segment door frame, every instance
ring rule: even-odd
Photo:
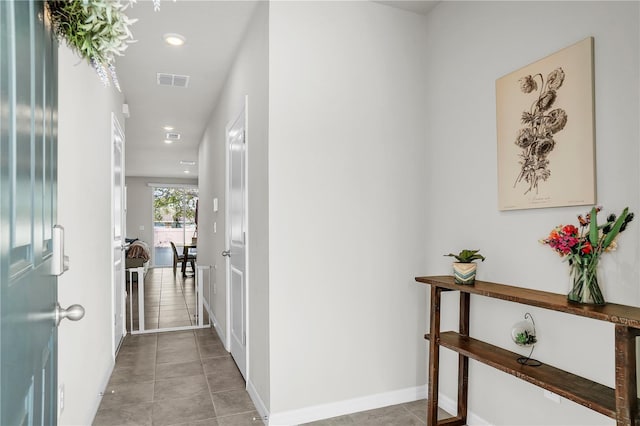
[[[114,232],[116,223],[115,210],[114,212],[116,194],[114,178],[115,174],[115,155],[116,131],[119,135],[121,140],[120,154],[121,152],[121,181],[120,204],[121,208],[120,213],[120,234],[121,264],[119,282],[120,288],[119,301],[116,283],[115,272],[113,268],[115,261],[114,257],[111,260],[112,276],[112,344],[112,352],[114,359],[121,344],[127,333],[126,328],[126,293],[125,289],[126,275],[125,267],[126,260],[126,256],[124,252],[124,246],[126,231],[126,200],[125,177],[125,133],[117,118],[116,114],[111,112],[111,180],[111,225],[112,255],[117,248],[116,245]],[[116,345],[115,339],[117,331],[116,328],[117,322],[115,316],[119,312],[122,317],[121,325],[122,329],[120,332],[122,337]]]
[[[250,244],[249,219],[249,182],[248,178],[249,150],[249,115],[248,111],[249,103],[249,97],[245,94],[243,106],[225,127],[225,231],[224,250],[228,250],[231,236],[230,205],[230,154],[230,144],[229,131],[244,110],[244,143],[245,147],[244,154],[245,165],[243,178],[245,183],[244,200],[244,216],[245,242],[244,246],[245,252],[244,272],[245,334],[245,383],[248,384],[250,379],[250,323],[249,304],[250,300],[249,291],[250,276],[249,269],[250,260],[249,251]],[[225,340],[224,344],[228,351],[231,352],[231,278],[230,257],[225,258],[226,318]]]

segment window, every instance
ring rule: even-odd
[[[155,266],[173,266],[173,255],[170,242],[179,247],[191,242],[192,238],[196,236],[197,228],[195,221],[196,217],[196,207],[198,196],[198,189],[189,187],[157,187],[153,188],[154,199],[153,203],[154,227],[154,252]]]

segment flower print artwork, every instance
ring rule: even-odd
[[[566,112],[560,108],[552,109],[558,95],[557,91],[561,88],[565,78],[565,74],[562,68],[558,67],[549,74],[545,80],[542,74],[526,75],[518,80],[520,89],[523,93],[536,95],[528,110],[522,113],[521,120],[523,127],[519,130],[514,142],[521,150],[519,163],[521,167],[520,172],[514,183],[514,188],[523,183],[526,189],[525,194],[534,191],[538,193],[539,183],[548,180],[551,175],[548,156],[554,149],[556,142],[554,136],[565,128],[568,118]]]
[[[506,74],[496,80],[496,121],[498,209],[502,211],[509,210],[589,205],[596,205],[595,154],[595,136],[593,58],[594,39],[590,37]],[[485,143],[481,137],[476,143]]]

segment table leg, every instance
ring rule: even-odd
[[[468,382],[468,377],[469,361],[468,357],[461,354],[459,354],[458,377],[458,391],[457,416],[463,424],[466,424],[467,416]],[[470,301],[470,294],[465,292],[460,292],[459,334],[465,336],[469,336],[469,323]]]
[[[618,425],[628,425],[632,426],[637,425],[638,405],[637,400],[636,353],[635,337],[638,335],[639,330],[628,327],[620,324],[615,324],[615,376],[616,420]]]
[[[185,277],[186,277],[186,267],[188,256],[189,248],[185,245],[183,248],[183,260],[181,268],[182,276]]]
[[[440,328],[440,316],[441,294],[442,290],[436,286],[431,286],[430,334],[429,345],[429,365],[428,388],[427,415],[427,426],[433,426],[437,425],[438,406],[439,377],[439,350]]]

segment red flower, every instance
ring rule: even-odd
[[[586,241],[582,247],[581,249],[581,253],[585,255],[592,253],[593,249],[592,245],[591,244],[589,241]]]
[[[562,228],[562,232],[569,236],[577,236],[578,232],[578,228],[577,228],[573,225],[567,225]]]

